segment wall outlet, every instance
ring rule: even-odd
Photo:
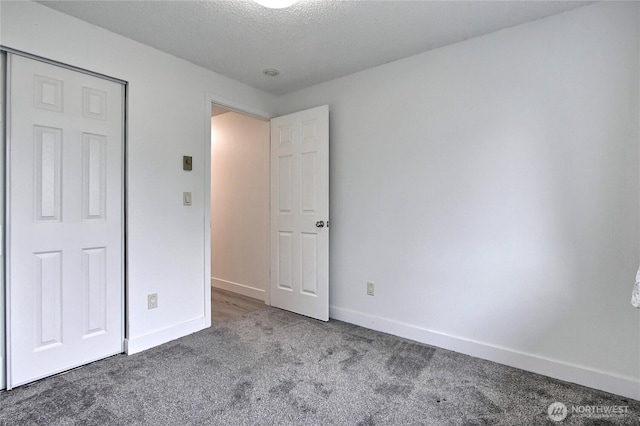
[[[154,309],[158,307],[158,297],[157,293],[153,293],[148,295],[148,309]]]
[[[367,282],[367,295],[372,296],[376,295],[375,294],[375,283],[371,282]]]

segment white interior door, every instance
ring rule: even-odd
[[[3,236],[2,230],[4,223],[4,197],[0,197],[0,389],[6,388],[5,371],[5,297],[3,289],[5,288],[4,283],[4,267],[5,263],[4,254]],[[5,111],[4,96],[5,90],[5,65],[6,55],[0,51],[0,144],[4,143],[4,133],[5,125],[4,121]],[[0,188],[4,188],[4,174],[0,172]],[[4,164],[4,151],[0,148],[0,164]]]
[[[123,224],[122,179],[123,147],[123,85],[104,79],[15,55],[9,55],[8,212],[8,388],[13,387],[121,352],[123,348]]]
[[[329,319],[329,197],[329,111],[327,105],[276,118],[271,120],[271,302],[273,306],[325,321]]]

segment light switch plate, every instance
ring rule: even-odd
[[[192,193],[190,192],[183,192],[183,205],[186,206],[191,206],[192,204]]]
[[[192,157],[190,156],[183,156],[183,170],[187,171],[191,171],[192,169]]]
[[[151,293],[153,294],[148,294],[148,309],[156,309],[158,306],[158,294],[156,293]]]

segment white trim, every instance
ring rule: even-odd
[[[6,334],[6,323],[5,312],[6,302],[5,293],[6,283],[4,274],[5,268],[5,242],[3,234],[5,228],[4,191],[6,180],[4,174],[0,179],[2,182],[1,188],[3,188],[2,201],[2,221],[0,221],[0,262],[2,262],[0,269],[2,273],[0,277],[0,315],[2,315],[2,329],[0,329],[0,389],[6,389],[6,365],[5,354],[6,342],[5,338]],[[0,144],[6,144],[6,138],[5,130],[8,126],[5,119],[7,115],[8,79],[6,75],[6,64],[7,56],[4,52],[0,52],[0,80],[3,80],[0,84],[0,103],[2,106],[0,109],[0,136]],[[6,155],[5,151],[2,151],[1,160],[0,164],[2,164],[3,170],[6,165],[5,159]]]
[[[266,256],[264,265],[265,277],[267,277],[266,286],[266,290],[264,290],[264,301],[266,305],[271,306],[271,229],[271,166],[272,168],[271,159],[271,127],[272,121],[269,119],[268,139],[265,155],[268,160],[268,174],[269,180],[267,189],[268,197],[268,204],[265,216],[265,224],[268,231],[268,238],[266,239],[264,248]]]
[[[213,277],[211,277],[211,286],[217,288],[229,291],[243,295],[249,297],[263,301],[265,301],[266,290],[242,284]]]
[[[5,101],[5,135],[4,182],[5,210],[4,219],[5,235],[4,240],[5,268],[4,272],[5,276],[4,285],[5,329],[4,340],[5,362],[4,366],[5,370],[4,378],[6,390],[12,390],[12,376],[11,372],[12,362],[12,357],[10,352],[11,330],[11,306],[9,302],[11,299],[11,270],[9,267],[11,259],[11,252],[9,243],[11,238],[11,229],[9,225],[11,218],[11,182],[10,178],[11,168],[11,110],[9,106],[11,103],[11,92],[10,88],[12,75],[11,73],[12,59],[12,55],[7,52],[5,64],[5,85],[4,89],[6,94]]]
[[[245,115],[249,115],[259,119],[267,121],[271,119],[272,115],[264,111],[238,101],[232,100],[210,93],[207,94],[209,109],[209,123],[210,125],[211,113],[211,104],[215,104],[217,105]]]
[[[204,132],[205,136],[204,147],[204,192],[203,196],[204,200],[203,224],[204,242],[203,240],[204,262],[204,281],[203,285],[204,289],[204,310],[206,327],[212,326],[211,309],[211,287],[209,281],[211,274],[211,107],[212,103],[210,94],[205,93],[204,106]]]
[[[126,81],[110,76],[89,70],[53,60],[51,59],[36,55],[6,46],[0,45],[0,51],[6,52],[14,55],[23,57],[52,65],[58,67],[85,74],[105,80],[111,81],[118,84],[127,85]]]
[[[120,167],[121,181],[120,188],[121,192],[120,196],[121,206],[121,230],[120,241],[121,257],[120,261],[121,267],[121,327],[120,331],[121,335],[121,344],[120,353],[124,353],[124,342],[128,333],[127,326],[128,311],[127,298],[127,206],[127,176],[128,124],[128,82],[120,83],[122,91],[122,110],[121,123],[122,137]]]
[[[334,306],[330,306],[330,318],[350,323],[374,330],[387,333],[419,342],[517,368],[561,380],[601,390],[640,401],[640,381],[636,378],[619,376],[609,373],[517,351],[468,339],[437,332],[413,325]]]
[[[125,339],[125,354],[131,355],[188,335],[202,330],[209,327],[205,316],[187,321],[186,322],[137,337],[130,339]]]

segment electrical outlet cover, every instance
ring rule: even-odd
[[[375,283],[371,282],[367,282],[367,295],[372,296],[376,295],[375,294]]]

